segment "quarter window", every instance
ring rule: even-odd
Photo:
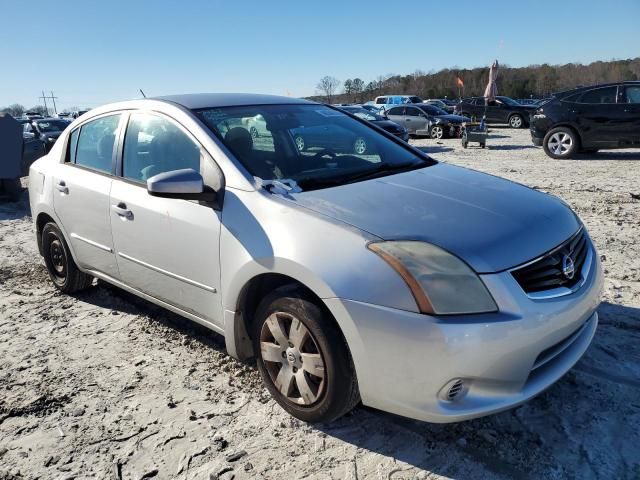
[[[123,157],[123,177],[134,181],[145,182],[149,178],[163,172],[190,168],[198,172],[200,171],[200,148],[191,138],[172,122],[160,116],[144,113],[133,113],[130,118],[125,137]]]
[[[626,89],[626,102],[629,103],[640,104],[640,87],[638,86],[627,86]]]
[[[580,100],[580,103],[598,104],[616,104],[617,87],[613,87],[608,87],[591,90],[583,94]]]
[[[71,138],[70,147],[74,147],[75,155],[70,157],[70,161],[78,165],[107,173],[111,173],[115,138],[120,118],[120,114],[116,114],[99,118],[83,125],[80,129],[73,132]]]

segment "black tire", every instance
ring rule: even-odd
[[[74,293],[88,288],[93,283],[93,277],[80,271],[74,261],[72,257],[67,244],[62,233],[55,223],[49,222],[43,227],[42,234],[42,249],[45,262],[50,278],[56,287],[61,291],[68,294]]]
[[[509,126],[512,128],[525,128],[526,126],[524,119],[521,114],[514,114],[509,117]]]
[[[432,125],[429,130],[429,138],[439,140],[444,138],[445,136],[445,130],[443,126],[441,125]]]
[[[573,130],[567,127],[558,127],[550,130],[545,136],[543,142],[543,149],[548,156],[555,159],[567,159],[572,157],[580,149],[579,138]]]
[[[275,290],[264,298],[258,306],[252,328],[252,338],[256,355],[258,369],[266,387],[278,404],[291,415],[306,422],[330,422],[349,412],[360,401],[355,372],[350,354],[345,341],[334,322],[325,311],[303,292],[293,286],[286,286]],[[297,371],[293,362],[302,358],[302,354],[297,356],[292,342],[293,320],[286,329],[288,319],[296,319],[306,328],[308,334],[305,341],[306,349],[316,349],[323,364],[323,378],[312,376],[301,360]],[[292,367],[294,380],[290,380],[289,395],[293,397],[299,393],[298,401],[294,401],[280,391],[275,382],[284,369]],[[268,339],[272,331],[266,322],[271,318],[276,318],[277,324],[282,326],[289,346],[285,349],[281,347],[274,336]],[[302,391],[299,387],[298,374],[318,387],[313,401],[304,404]],[[271,360],[265,360],[267,346],[276,347],[275,354]],[[267,345],[261,348],[263,338]]]
[[[485,143],[480,143],[480,146],[483,150],[486,146]]]

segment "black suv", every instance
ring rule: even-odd
[[[601,149],[634,148],[640,147],[640,81],[635,81],[584,87],[555,94],[551,99],[538,108],[532,117],[530,129],[534,145],[543,146],[546,153],[553,158],[568,158],[577,153],[593,153]]]
[[[486,123],[495,124],[506,123],[513,128],[522,128],[528,126],[530,114],[536,110],[536,107],[531,105],[523,105],[508,97],[502,96],[497,96],[495,101],[492,101],[486,104],[485,97],[474,97],[463,99],[455,108],[455,113],[467,117],[474,118],[479,121],[486,114]]]

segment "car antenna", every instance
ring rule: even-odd
[[[146,96],[142,89],[139,89],[140,92],[145,99],[146,97]]]

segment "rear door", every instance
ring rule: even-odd
[[[624,87],[624,94],[619,97],[624,105],[625,123],[625,141],[633,145],[640,145],[640,85],[628,85]]]
[[[190,168],[202,173],[206,184],[214,168],[221,175],[217,166],[195,139],[183,127],[167,116],[157,113],[140,111],[131,113],[124,136],[121,165],[111,191],[110,214],[114,242],[121,279],[127,285],[215,324],[221,326],[219,289],[220,275],[219,256],[220,212],[208,204],[188,200],[156,197],[148,194],[146,184],[148,178],[163,172]]]
[[[618,86],[608,86],[592,89],[579,96],[575,105],[575,119],[581,131],[584,145],[605,148],[609,146],[614,147],[625,140],[625,125],[628,121],[625,104],[617,102]]]
[[[122,114],[107,114],[85,123],[70,134],[64,163],[60,164],[54,173],[54,208],[76,256],[75,260],[81,268],[98,272],[114,278],[118,278],[117,264],[114,253],[109,212],[110,206],[109,199],[115,165],[115,140],[119,132]]]
[[[410,131],[405,120],[405,106],[396,106],[398,107],[393,107],[386,111],[386,115],[388,119],[406,128],[409,133],[414,133]]]

